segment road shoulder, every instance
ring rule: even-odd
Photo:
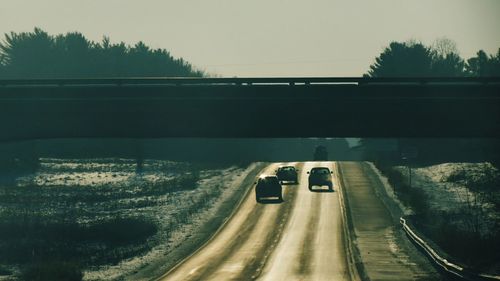
[[[357,268],[362,279],[371,280],[439,280],[439,275],[426,259],[419,254],[405,237],[397,221],[386,206],[381,198],[383,196],[381,183],[376,174],[367,163],[357,162],[340,162],[339,167],[342,183],[346,197],[346,207],[349,213],[349,219],[354,231],[354,240],[362,265]]]

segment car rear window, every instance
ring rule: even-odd
[[[268,184],[271,184],[278,183],[278,179],[275,177],[268,177],[264,179],[264,182]]]
[[[329,169],[325,168],[320,168],[322,169],[313,169],[311,172],[311,173],[316,174],[325,174],[329,173]]]

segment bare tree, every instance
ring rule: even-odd
[[[436,39],[432,45],[431,48],[435,53],[437,55],[441,57],[446,57],[447,55],[454,54],[459,55],[458,49],[457,48],[457,44],[452,40],[445,37],[441,37],[441,38]]]

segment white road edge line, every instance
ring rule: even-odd
[[[347,216],[347,206],[345,205],[344,194],[345,190],[344,188],[343,179],[341,179],[339,170],[340,168],[339,162],[335,162],[335,175],[339,192],[340,209],[342,214],[342,218],[344,234],[343,237],[344,242],[344,246],[347,256],[347,264],[351,280],[356,281],[361,281],[360,275],[356,266],[356,261],[354,257],[355,253],[354,252],[353,247],[357,247],[352,239],[353,232],[352,234],[349,228]]]

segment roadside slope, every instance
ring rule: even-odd
[[[406,248],[407,242],[399,226],[395,224],[389,212],[375,192],[375,186],[382,184],[372,175],[373,171],[366,167],[366,163],[356,162],[343,162],[339,164],[343,185],[347,195],[348,207],[354,228],[355,240],[362,260],[365,273],[369,280],[440,280],[441,278],[432,266],[414,252]]]

